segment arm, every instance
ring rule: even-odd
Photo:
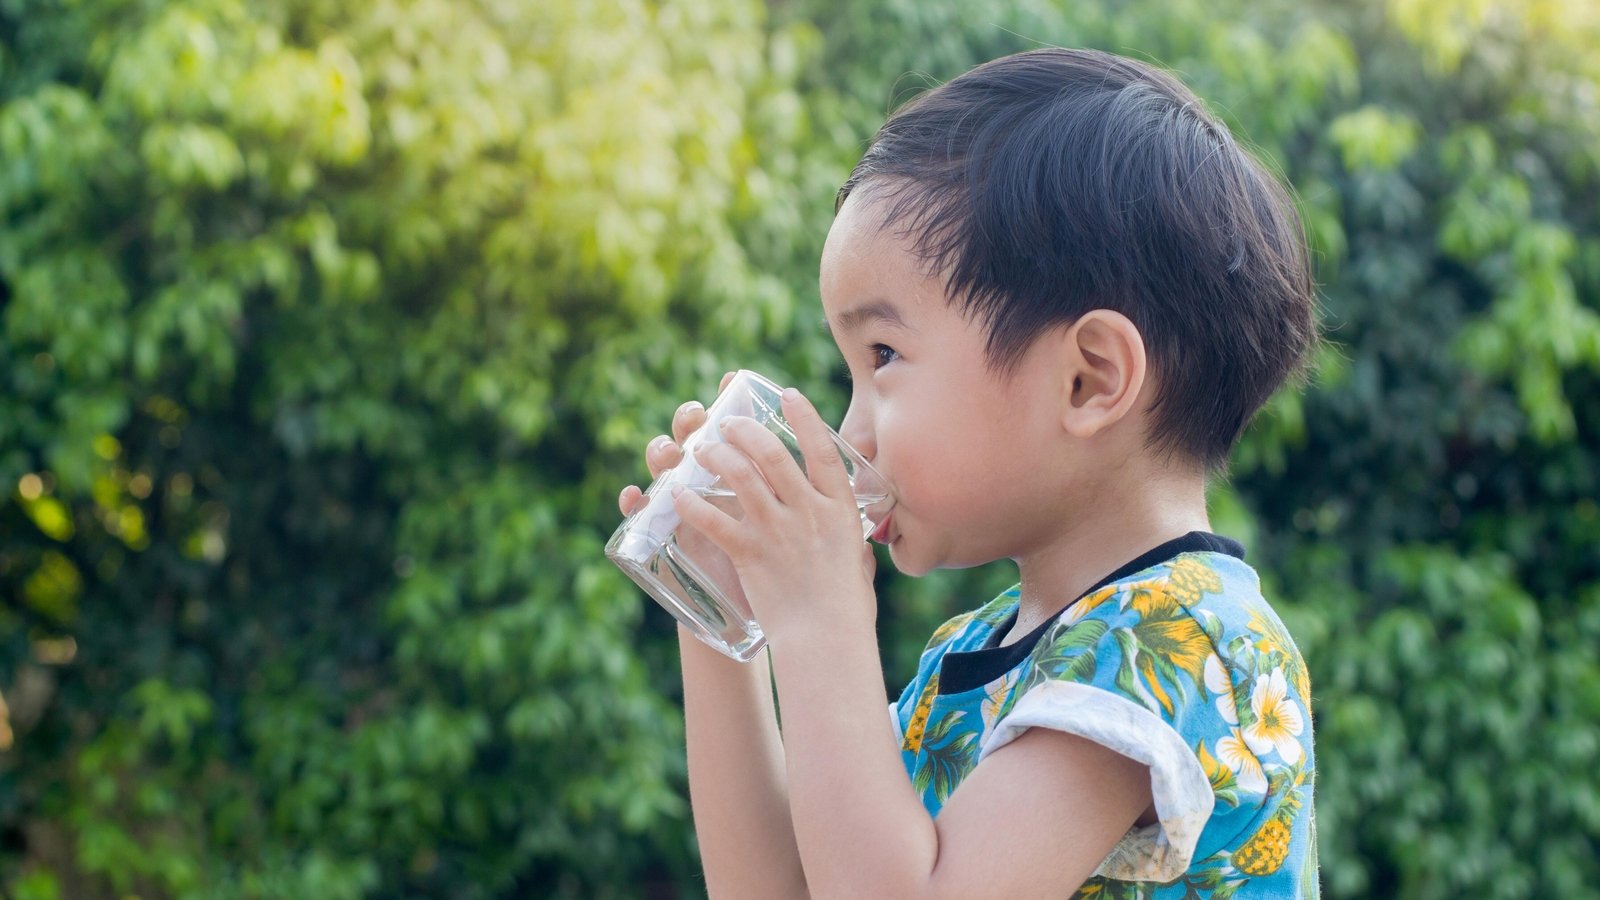
[[[691,803],[709,897],[738,897],[800,898],[808,896],[789,808],[784,751],[776,724],[767,651],[744,665],[727,658],[679,628],[679,636],[685,696],[685,718]]]
[[[678,628],[684,694],[685,724],[691,806],[710,897],[806,897],[806,890],[789,811],[783,749],[776,722],[768,655],[765,651],[746,664],[734,662]],[[653,478],[682,460],[682,441],[705,422],[705,410],[695,402],[681,405],[672,422],[673,437],[661,436],[650,443],[645,458]],[[638,487],[628,486],[619,496],[619,507],[625,515],[645,501]],[[731,372],[721,380],[725,388]]]
[[[813,895],[822,898],[867,896],[887,898],[996,897],[1060,897],[1084,882],[1151,803],[1148,768],[1088,740],[1044,729],[1033,729],[985,759],[950,797],[937,820],[930,818],[908,782],[884,714],[878,651],[869,631],[854,630],[787,641],[772,651],[789,746],[787,762],[795,833]]]

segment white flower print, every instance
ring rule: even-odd
[[[1220,715],[1228,724],[1237,726],[1239,722],[1235,697],[1231,683],[1218,655],[1213,652],[1206,660],[1204,670],[1204,680],[1207,690],[1217,696],[1215,703]]]
[[[1266,793],[1267,783],[1261,763],[1248,746],[1237,727],[1227,736],[1217,742],[1217,757],[1234,772],[1240,788],[1252,793]]]
[[[1251,704],[1256,720],[1244,729],[1243,736],[1249,747],[1258,757],[1275,750],[1283,761],[1291,765],[1298,762],[1303,752],[1298,737],[1304,731],[1304,721],[1299,709],[1288,696],[1288,687],[1282,668],[1277,668],[1268,673],[1257,677],[1251,696]]]
[[[1017,682],[1018,671],[1014,670],[986,685],[985,691],[986,697],[981,701],[980,710],[981,721],[986,732],[1002,713],[1008,696]]]

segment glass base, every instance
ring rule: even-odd
[[[607,546],[607,556],[698,639],[727,656],[741,662],[749,662],[767,641],[758,624],[749,615],[736,609],[693,561],[679,551],[675,538],[670,538],[654,553],[640,562],[615,546]]]

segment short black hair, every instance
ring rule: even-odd
[[[1229,453],[1251,418],[1280,385],[1303,374],[1317,332],[1315,294],[1303,226],[1286,190],[1177,79],[1148,64],[1099,51],[1050,48],[1016,54],[985,63],[899,107],[882,126],[838,194],[838,206],[853,193],[881,193],[889,199],[887,222],[903,230],[933,272],[942,273],[962,312],[985,322],[989,365],[1008,376],[1037,336],[1099,307],[1125,314],[1142,333],[1157,383],[1149,444],[1165,452],[1181,451],[1213,471],[1225,469]]]

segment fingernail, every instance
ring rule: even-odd
[[[658,449],[664,445],[669,439],[666,435],[660,435],[650,441],[649,445],[649,449],[654,450]]]
[[[697,401],[689,401],[684,405],[683,410],[686,412],[691,412],[696,410],[703,409],[703,405]]]
[[[684,487],[681,485],[674,485],[671,489],[671,497],[676,498],[684,491]]]
[[[792,402],[798,401],[801,397],[800,391],[793,387],[788,387],[783,391],[782,396],[784,400]]]

